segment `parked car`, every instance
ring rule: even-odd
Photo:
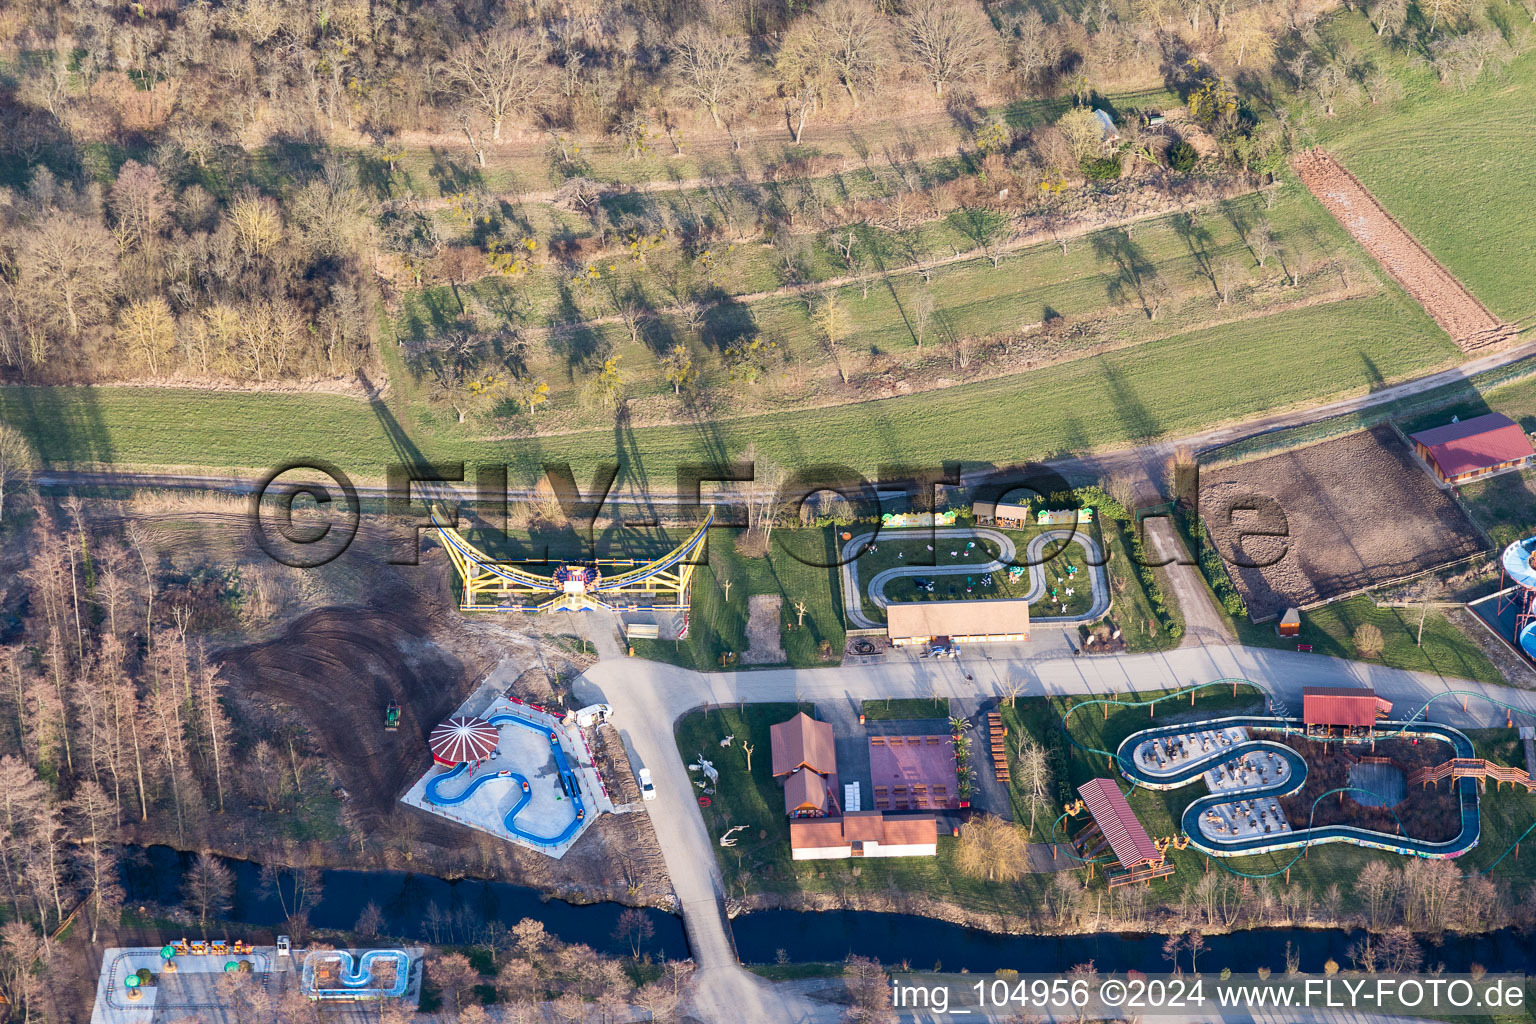
[[[652,779],[650,769],[643,767],[638,770],[638,778],[643,800],[649,801],[656,799],[656,792]]]

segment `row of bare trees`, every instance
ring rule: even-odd
[[[38,937],[44,951],[51,952],[48,936],[77,907],[93,941],[104,923],[114,923],[123,899],[119,861],[123,843],[164,841],[193,846],[208,833],[213,817],[229,810],[275,809],[322,777],[293,737],[263,734],[240,744],[226,708],[225,683],[197,637],[207,605],[230,597],[168,579],[152,535],[135,524],[122,533],[94,526],[84,503],[70,498],[58,511],[38,503],[21,531],[31,556],[11,587],[0,587],[0,602],[25,609],[21,639],[0,648],[0,913]],[[229,910],[229,870],[205,853],[184,881],[188,910],[205,922]],[[301,871],[278,887],[300,921],[319,893]]]
[[[36,168],[25,194],[0,202],[0,363],[30,377],[220,377],[258,381],[341,374],[367,364],[372,348],[370,279],[362,270],[372,231],[371,213],[352,171],[335,162],[294,185],[281,202],[247,188],[221,203],[196,182],[180,188],[159,167],[128,160],[107,192],[60,183],[46,166]]]
[[[498,1005],[509,1024],[528,1024],[553,1018],[566,1021],[629,1020],[630,1007],[639,1007],[652,1021],[675,1021],[690,967],[678,962],[666,962],[659,977],[638,986],[619,958],[597,953],[588,945],[564,943],[548,933],[541,921],[524,918],[492,944],[481,943],[491,951],[493,975],[483,977],[463,953],[445,952],[428,960],[428,979],[442,994],[443,1012],[457,1024],[486,1024],[488,1017],[476,991],[481,986],[490,987],[497,993]]]

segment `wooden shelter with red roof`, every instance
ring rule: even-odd
[[[1379,698],[1371,688],[1314,686],[1303,688],[1303,720],[1308,732],[1319,726],[1329,729],[1336,725],[1348,729],[1371,729],[1377,720],[1391,714],[1392,702]]]
[[[1078,792],[1094,822],[1074,839],[1084,859],[1091,859],[1100,854],[1106,845],[1120,866],[1120,872],[1105,872],[1110,887],[1167,876],[1174,873],[1174,865],[1167,863],[1164,852],[1156,845],[1132,811],[1114,779],[1098,778],[1079,787]]]

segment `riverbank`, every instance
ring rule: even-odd
[[[601,952],[622,952],[628,945],[617,933],[621,916],[634,906],[651,926],[655,955],[679,960],[689,954],[681,922],[674,911],[607,900],[568,901],[537,889],[488,879],[386,870],[364,870],[269,864],[220,857],[230,879],[227,920],[264,929],[310,929],[356,935],[359,939],[385,937],[443,945],[475,945],[495,922],[508,929],[524,918],[538,919],[561,941],[584,943]],[[127,907],[150,917],[180,920],[187,895],[182,882],[196,855],[164,846],[128,848],[123,864],[122,879]]]

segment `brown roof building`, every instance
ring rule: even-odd
[[[1490,413],[1409,435],[1416,451],[1442,481],[1455,484],[1506,470],[1529,466],[1536,457],[1530,438],[1517,423],[1500,413]]]
[[[801,769],[789,775],[784,784],[785,811],[789,817],[820,817],[831,813],[835,808],[832,794],[835,784],[835,774],[830,780],[809,769]]]
[[[936,856],[937,822],[933,816],[888,817],[877,811],[851,812],[843,817],[791,821],[789,827],[793,860],[832,859],[854,857]]]
[[[818,722],[801,712],[788,721],[771,726],[772,774],[776,777],[786,776],[804,766],[824,776],[836,772],[836,760],[833,728],[829,723]]]
[[[892,603],[886,607],[889,638],[894,646],[926,644],[940,637],[948,637],[958,643],[1025,641],[1029,640],[1029,603],[1020,599],[995,599],[989,600]]]
[[[1031,512],[1027,504],[1022,505],[1013,503],[976,501],[973,505],[972,511],[978,525],[994,525],[1008,527],[1024,527],[1032,524]]]

